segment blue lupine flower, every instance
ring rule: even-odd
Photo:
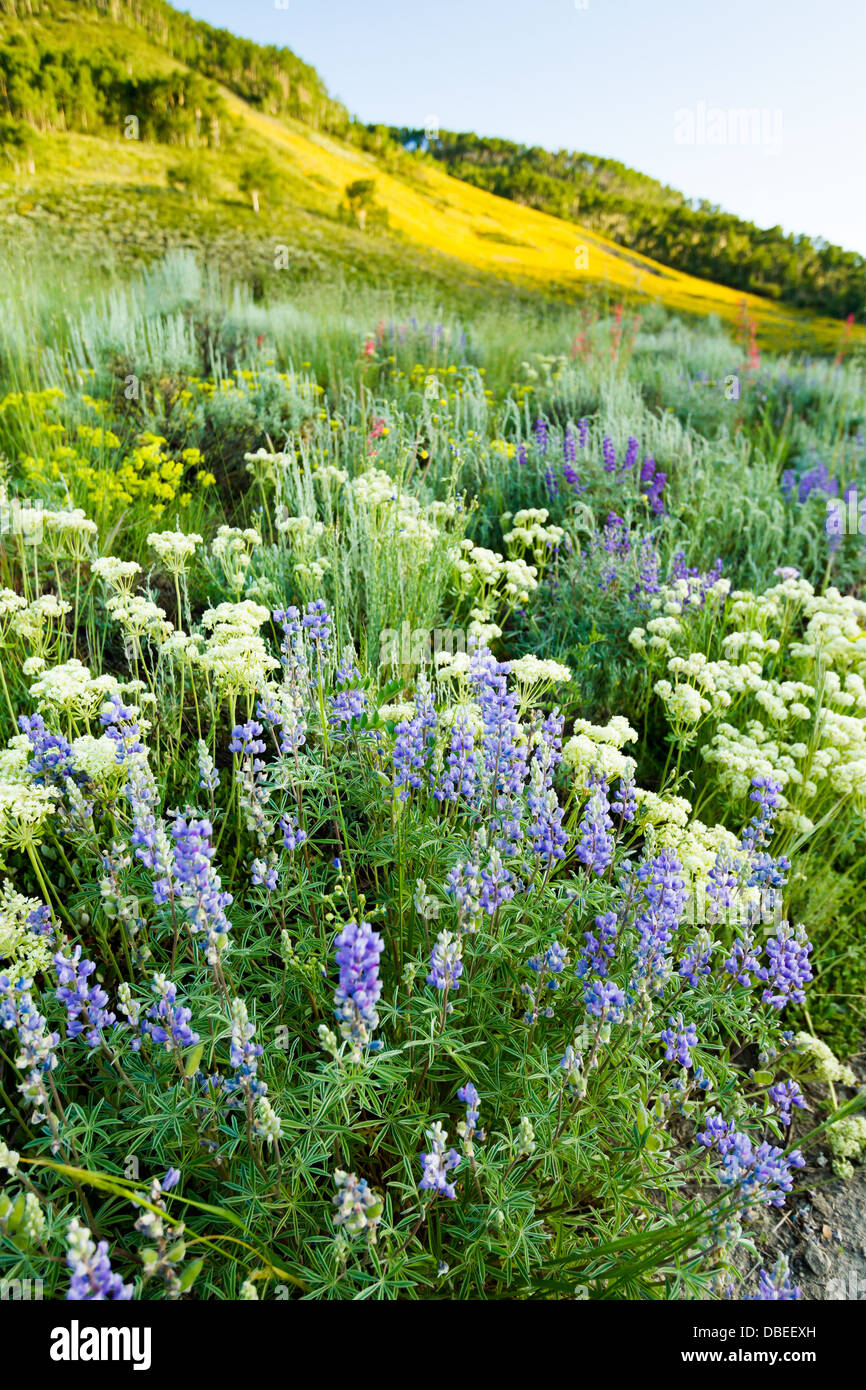
[[[379,977],[379,959],[384,949],[384,942],[381,936],[373,930],[369,922],[358,923],[354,920],[347,923],[336,939],[336,961],[340,968],[339,983],[334,998],[336,1013],[344,1037],[352,1039],[356,1047],[370,1044],[372,1034],[378,1024],[376,1005],[381,995],[382,986]]]
[[[232,895],[222,890],[220,877],[213,867],[214,848],[212,843],[213,829],[208,819],[194,819],[188,809],[186,816],[176,815],[171,828],[175,852],[175,878],[180,902],[186,910],[191,933],[204,935],[207,962],[214,967],[226,945],[231,925],[224,910],[234,901]]]
[[[768,1095],[782,1122],[786,1126],[792,1123],[792,1108],[806,1109],[806,1100],[797,1082],[792,1080],[774,1084],[768,1091]]]
[[[613,822],[610,816],[606,782],[602,779],[594,783],[579,829],[580,838],[576,847],[576,854],[581,863],[599,877],[613,861],[614,841],[610,832],[613,828]]]
[[[190,1026],[191,1010],[177,1002],[177,986],[162,974],[155,973],[151,981],[151,989],[157,1000],[150,1006],[139,1025],[142,1034],[150,1037],[154,1043],[169,1052],[174,1048],[181,1049],[195,1045],[199,1040],[199,1036]],[[131,1018],[128,1005],[123,1011]]]
[[[333,1218],[334,1224],[352,1235],[366,1230],[371,1244],[375,1244],[377,1226],[381,1216],[382,1202],[371,1189],[365,1179],[358,1179],[355,1174],[338,1169],[333,1174],[339,1189],[332,1199],[337,1209]]]
[[[395,741],[392,757],[394,772],[394,787],[399,791],[400,800],[407,800],[411,789],[419,789],[429,775],[429,765],[435,743],[437,720],[433,700],[426,682],[419,680],[415,694],[415,713],[410,720],[400,720],[395,727]]]
[[[318,599],[307,604],[301,624],[307,634],[308,639],[312,642],[320,658],[324,658],[330,647],[331,622],[324,599]]]
[[[715,1147],[720,1154],[725,1154],[733,1142],[733,1137],[735,1133],[735,1126],[733,1121],[725,1121],[722,1116],[714,1112],[710,1112],[705,1119],[705,1130],[697,1135],[697,1142],[704,1147]]]
[[[294,815],[290,817],[282,817],[279,822],[280,829],[282,830],[284,847],[290,851],[297,849],[307,838],[306,831],[299,827],[298,817]]]
[[[511,665],[498,662],[487,648],[473,651],[470,661],[470,680],[482,715],[483,791],[491,797],[493,811],[488,822],[490,830],[497,836],[497,848],[505,852],[516,853],[522,833],[523,790],[527,772],[527,748],[524,741],[519,741],[520,730],[517,693],[508,689],[507,680]]]
[[[528,967],[541,976],[547,973],[557,976],[562,973],[567,959],[567,949],[555,940],[543,953],[531,957],[528,962]],[[548,989],[555,990],[559,988],[557,980],[552,980],[546,984]]]
[[[752,985],[752,973],[758,973],[759,963],[752,927],[747,925],[739,936],[734,939],[731,956],[724,963],[724,969],[746,988]]]
[[[716,916],[732,907],[738,886],[739,863],[723,851],[718,851],[713,866],[709,871],[706,889],[706,894],[712,906],[712,915]]]
[[[461,939],[444,929],[438,935],[430,956],[430,970],[425,981],[439,990],[452,989],[456,992],[459,988],[459,981],[463,972]]]
[[[480,869],[477,863],[469,861],[455,865],[446,876],[445,891],[456,899],[458,910],[458,923],[463,931],[474,933],[477,929],[477,920],[483,910],[481,902],[482,881]]]
[[[91,1048],[100,1045],[103,1031],[112,1026],[116,1020],[115,1014],[106,1009],[109,997],[99,984],[87,985],[88,977],[96,971],[95,963],[81,957],[81,946],[77,944],[69,958],[58,951],[53,957],[58,980],[58,987],[55,992],[56,998],[67,1007],[67,1036],[71,1038],[82,1036]]]
[[[644,599],[660,592],[661,588],[659,576],[660,559],[658,550],[652,536],[645,536],[639,542],[634,553],[634,561],[637,574],[637,581],[629,592],[629,598],[633,600],[640,598]]]
[[[201,789],[214,793],[219,787],[219,773],[204,741],[199,739],[197,747],[199,775],[199,785]]]
[[[534,429],[537,448],[542,457],[546,455],[548,446],[548,427],[546,421],[540,417],[535,422]]]
[[[772,1273],[762,1269],[759,1275],[759,1287],[757,1293],[747,1297],[742,1301],[797,1301],[803,1298],[802,1288],[790,1283],[790,1270],[788,1256],[780,1255]]]
[[[585,946],[576,964],[575,973],[581,979],[593,974],[605,979],[609,972],[609,965],[615,954],[618,927],[616,912],[609,912],[595,916],[595,924],[598,934],[588,931],[584,933]]]
[[[758,886],[773,889],[777,889],[786,885],[792,862],[784,855],[775,857],[765,851],[752,854],[747,886]],[[776,894],[769,894],[770,906],[775,900]]]
[[[257,720],[249,720],[245,724],[233,726],[231,741],[229,745],[229,751],[246,758],[252,758],[255,771],[262,770],[264,764],[259,761],[258,755],[265,753],[267,747],[261,737],[264,731],[262,726]]]
[[[480,1111],[480,1096],[471,1080],[457,1090],[457,1098],[466,1105],[465,1119],[458,1122],[456,1128],[462,1142],[464,1153],[469,1159],[474,1156],[474,1141],[483,1142],[485,1138],[485,1131],[479,1127]]]
[[[27,919],[28,928],[36,936],[48,938],[53,937],[55,930],[50,905],[42,904],[29,913]]]
[[[258,1062],[263,1053],[262,1045],[254,1042],[255,1029],[249,1017],[245,1002],[237,996],[231,1003],[230,1063],[235,1075],[225,1080],[224,1089],[232,1097],[228,1103],[234,1108],[251,1102],[266,1094],[267,1086],[257,1078]]]
[[[32,755],[28,763],[28,770],[37,782],[44,782],[47,777],[62,779],[72,775],[73,767],[73,757],[71,745],[64,736],[50,733],[46,728],[43,716],[37,712],[30,716],[22,715],[18,718],[19,729],[27,736]]]
[[[682,1013],[677,1013],[675,1017],[670,1019],[666,1028],[661,1032],[660,1037],[665,1046],[665,1058],[670,1061],[676,1059],[683,1068],[691,1068],[692,1064],[691,1048],[697,1045],[698,1037],[695,1023],[684,1024]]]
[[[715,944],[708,930],[702,929],[696,935],[687,948],[685,956],[677,968],[677,972],[682,978],[686,979],[693,988],[697,988],[700,977],[710,974],[712,957],[715,949]]]
[[[765,845],[774,833],[774,817],[781,800],[781,783],[769,777],[759,775],[752,778],[750,799],[758,803],[759,810],[741,836],[741,846],[744,851],[751,854],[760,846]]]
[[[103,1240],[95,1244],[87,1228],[74,1217],[68,1226],[66,1263],[72,1274],[66,1301],[127,1301],[132,1299],[134,1288],[133,1284],[125,1285],[119,1275],[113,1273],[110,1263],[107,1242]]]
[[[334,683],[339,688],[337,693],[329,697],[330,709],[329,724],[339,731],[348,727],[356,719],[360,718],[367,707],[367,695],[360,685],[361,675],[355,663],[353,649],[347,646],[344,650],[342,660],[335,672]]]
[[[167,902],[173,890],[174,880],[174,855],[162,821],[154,812],[159,802],[159,796],[152,776],[144,763],[137,759],[129,764],[129,774],[124,790],[131,809],[133,827],[130,840],[137,858],[154,873],[153,897],[157,906]]]
[[[646,904],[635,920],[638,937],[636,957],[636,979],[646,979],[660,985],[666,977],[673,933],[677,930],[684,908],[686,893],[681,875],[682,871],[679,861],[670,850],[662,850],[657,856],[640,864],[636,871],[639,888]]]
[[[667,477],[666,473],[657,470],[656,461],[651,457],[646,457],[643,461],[640,473],[640,485],[645,494],[654,514],[661,515],[666,511],[662,497]]]
[[[255,887],[263,887],[272,893],[278,887],[279,875],[277,863],[270,859],[266,860],[256,857],[252,862],[251,869],[251,884]]]
[[[585,1004],[588,1013],[604,1022],[617,1023],[621,1022],[625,1013],[626,997],[624,991],[608,980],[590,979],[586,985],[584,994]]]
[[[479,901],[482,908],[489,916],[493,916],[499,906],[513,898],[518,886],[513,873],[504,864],[498,849],[491,849],[487,865],[481,868]]]
[[[293,604],[286,609],[272,611],[272,620],[282,628],[283,636],[280,646],[281,659],[287,687],[296,694],[309,691],[309,675],[303,637],[303,628],[299,609]]]
[[[480,1114],[479,1108],[480,1098],[477,1090],[472,1082],[468,1082],[457,1090],[457,1098],[466,1105],[466,1123],[473,1131],[477,1131]]]
[[[792,1170],[805,1167],[805,1160],[798,1149],[786,1155],[777,1147],[762,1143],[756,1148],[748,1136],[737,1131],[733,1122],[726,1123],[718,1116],[712,1115],[707,1118],[707,1127],[703,1133],[698,1135],[698,1142],[708,1148],[715,1148],[723,1160],[719,1175],[722,1182],[738,1189],[747,1202],[756,1201],[779,1207],[784,1205],[786,1194],[792,1190],[793,1184]]]
[[[452,724],[449,742],[449,751],[445,759],[445,766],[433,793],[436,800],[456,801],[460,798],[471,804],[474,799],[476,790],[477,770],[474,735],[467,714],[458,712]]]
[[[125,706],[119,695],[114,693],[101,711],[100,720],[105,730],[105,735],[116,743],[115,755],[117,763],[124,763],[134,756],[145,752],[145,747],[140,741],[140,728],[137,711],[133,707]]]
[[[45,1077],[58,1066],[58,1060],[54,1050],[60,1042],[59,1033],[48,1031],[46,1020],[39,1012],[30,992],[32,982],[21,978],[14,985],[8,976],[0,974],[0,1026],[5,1029],[15,1029],[20,1049],[14,1064],[23,1077],[17,1088],[32,1108],[34,1122],[45,1118],[51,1123],[55,1136],[51,1146],[53,1152],[57,1150],[57,1122],[51,1111]]]
[[[633,467],[637,460],[639,445],[637,438],[633,436],[629,436],[627,443],[625,458],[621,466],[621,472],[624,472]]]
[[[537,989],[526,983],[521,984],[521,991],[530,997],[531,1008],[524,1013],[524,1020],[529,1024],[534,1024],[539,1016],[552,1017],[555,1012],[550,1005],[541,1008],[539,998],[542,988],[555,993],[559,988],[559,981],[557,977],[563,972],[567,959],[567,950],[555,940],[545,951],[532,956],[527,960],[527,966],[538,976]]]
[[[578,473],[570,463],[563,464],[563,476],[577,493],[583,490]]]
[[[534,852],[546,866],[564,858],[569,836],[562,826],[564,810],[559,804],[556,794],[551,785],[551,760],[549,750],[542,744],[543,756],[534,756],[531,763],[530,779],[527,795],[527,803],[533,817],[528,830]]]
[[[618,786],[614,796],[610,803],[610,810],[621,817],[622,822],[634,822],[636,807],[636,788],[633,773],[629,771],[619,779]]]
[[[765,948],[769,964],[756,970],[757,977],[767,985],[762,994],[762,1000],[780,1011],[789,1002],[802,1004],[805,1000],[804,987],[814,977],[808,958],[813,948],[801,924],[794,928],[784,921],[777,930],[776,934],[767,940]]]
[[[420,1152],[420,1159],[423,1171],[419,1186],[420,1191],[431,1190],[452,1200],[456,1200],[456,1191],[454,1185],[448,1179],[448,1174],[459,1166],[460,1158],[454,1148],[446,1149],[447,1133],[438,1121],[425,1133],[431,1148],[428,1152]]]

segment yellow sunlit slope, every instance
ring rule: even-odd
[[[623,248],[579,226],[509,201],[453,178],[434,165],[418,165],[418,177],[409,183],[384,171],[373,158],[300,125],[288,124],[254,111],[227,90],[224,98],[238,116],[270,144],[275,160],[289,160],[298,172],[341,197],[346,184],[357,178],[376,178],[376,200],[388,209],[390,226],[415,243],[456,258],[472,268],[545,286],[601,282],[618,290],[657,299],[670,309],[701,314],[716,313],[730,323],[735,320],[744,298],[765,339],[793,344],[802,338],[819,338],[831,347],[841,340],[842,325],[831,319],[820,319],[743,292],[684,274]],[[866,342],[866,329],[855,328],[854,335]]]

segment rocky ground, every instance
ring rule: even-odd
[[[768,1209],[759,1232],[752,1233],[763,1258],[757,1266],[751,1256],[736,1260],[751,1287],[755,1285],[758,1267],[770,1269],[781,1253],[789,1257],[792,1282],[800,1286],[805,1300],[824,1301],[866,1300],[866,1166],[857,1166],[850,1180],[834,1177],[832,1155],[826,1142],[819,1142],[805,1151],[807,1166],[799,1172],[797,1187],[780,1210]],[[804,1135],[825,1117],[826,1088],[804,1087],[813,1108],[799,1118],[795,1129]],[[856,1096],[856,1087],[844,1087],[838,1090],[839,1104]],[[860,1087],[866,1086],[866,1066],[860,1061],[854,1070]]]
[[[790,1198],[759,1244],[766,1253],[762,1263],[768,1270],[782,1252],[790,1257],[792,1281],[802,1288],[805,1300],[866,1300],[866,1173],[860,1168],[851,1180],[833,1179],[830,1161],[826,1158],[825,1167],[813,1162],[803,1171],[804,1189]]]

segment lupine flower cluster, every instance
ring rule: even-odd
[[[138,1023],[142,1035],[149,1036],[155,1045],[168,1051],[194,1046],[199,1040],[199,1035],[190,1026],[192,1012],[190,1008],[179,1003],[177,996],[177,986],[160,973],[155,973],[151,982],[151,989],[156,998],[139,1022],[137,1013],[130,1014],[131,1002],[128,996],[125,1011],[131,1023]]]
[[[125,763],[135,756],[145,753],[145,746],[140,740],[141,729],[138,720],[138,711],[130,706],[126,706],[118,695],[113,694],[103,709],[99,718],[105,729],[105,735],[116,744],[115,756],[118,763]]]
[[[258,1063],[263,1053],[262,1045],[254,1042],[255,1030],[243,999],[235,997],[231,1003],[230,1063],[234,1074],[225,1080],[224,1087],[231,1098],[229,1102],[230,1106],[244,1104],[248,1106],[265,1094],[267,1088],[258,1077]]]
[[[430,970],[425,981],[440,991],[450,990],[457,991],[463,970],[462,955],[462,943],[459,937],[447,931],[441,931],[438,936],[430,956]]]
[[[359,1055],[362,1047],[376,1047],[372,1036],[379,1022],[376,1008],[382,989],[379,973],[379,961],[384,949],[384,942],[380,934],[374,931],[369,922],[349,921],[336,938],[336,961],[340,968],[339,983],[334,996],[337,1017],[343,1038],[351,1041],[354,1055]]]
[[[394,771],[394,786],[401,800],[407,800],[412,789],[418,789],[427,784],[436,723],[436,716],[431,695],[425,681],[420,679],[416,690],[415,699],[415,713],[411,719],[399,721],[395,729],[395,742],[392,756]]]
[[[214,868],[213,827],[208,819],[195,819],[189,811],[184,815],[176,815],[170,831],[174,842],[174,883],[179,902],[185,908],[191,932],[203,938],[208,964],[216,966],[227,944],[230,925],[225,910],[233,901],[232,895],[222,889],[220,876]]]
[[[36,782],[57,781],[73,775],[73,755],[70,743],[62,734],[53,734],[47,729],[42,714],[36,713],[31,716],[21,715],[18,720],[19,727],[28,740],[31,752],[28,769]]]
[[[611,833],[614,824],[609,814],[610,807],[607,784],[602,778],[592,785],[589,798],[580,827],[580,837],[576,850],[578,860],[596,875],[602,875],[612,863],[614,850],[614,840]]]
[[[669,1061],[676,1060],[680,1066],[689,1069],[693,1066],[691,1049],[698,1045],[697,1029],[694,1023],[685,1023],[680,1011],[661,1032],[660,1038],[665,1047],[665,1058]]]
[[[646,981],[652,988],[663,985],[669,971],[669,959],[674,934],[678,929],[685,901],[685,892],[680,862],[668,851],[663,851],[658,855],[639,865],[636,872],[638,889],[645,903],[635,920],[638,937],[635,978]]]
[[[96,970],[95,963],[81,958],[81,945],[76,945],[68,958],[58,951],[53,958],[58,980],[56,998],[66,1006],[67,1014],[66,1032],[69,1038],[82,1037],[89,1047],[98,1047],[102,1041],[102,1034],[116,1022],[116,1015],[107,1009],[108,996],[104,989],[96,983],[89,985],[88,979]]]
[[[780,1207],[784,1205],[785,1197],[793,1188],[793,1170],[805,1167],[805,1160],[798,1149],[786,1154],[780,1149],[765,1142],[756,1146],[749,1136],[738,1131],[733,1121],[725,1122],[721,1116],[711,1112],[707,1119],[705,1130],[697,1135],[699,1144],[716,1152],[721,1158],[720,1180],[727,1186],[736,1188],[741,1199],[747,1206],[755,1202]]]
[[[456,1200],[456,1190],[453,1182],[449,1181],[449,1174],[459,1167],[460,1157],[456,1150],[447,1147],[448,1136],[440,1121],[436,1121],[426,1133],[426,1137],[430,1146],[429,1151],[420,1153],[422,1176],[418,1186],[421,1191],[432,1191],[436,1196],[440,1194],[451,1200]]]
[[[370,1245],[376,1244],[377,1228],[382,1214],[382,1202],[371,1189],[365,1179],[358,1179],[355,1174],[338,1169],[333,1174],[338,1189],[332,1200],[336,1208],[333,1219],[335,1225],[349,1235],[366,1232]]]
[[[540,1016],[551,1018],[555,1013],[550,1003],[542,1007],[540,1001],[543,996],[542,991],[555,992],[560,988],[559,977],[564,970],[567,960],[567,950],[556,940],[546,950],[530,957],[527,963],[528,967],[537,977],[537,982],[534,988],[526,983],[521,984],[521,991],[529,997],[529,1007],[524,1016],[526,1023],[534,1024]]]
[[[474,1141],[483,1142],[485,1138],[485,1131],[479,1126],[480,1112],[480,1098],[476,1088],[472,1082],[468,1082],[457,1090],[457,1097],[466,1107],[465,1119],[458,1122],[456,1128],[462,1142],[464,1155],[471,1159],[474,1155]]]
[[[103,1240],[96,1244],[87,1228],[74,1217],[68,1227],[66,1264],[71,1272],[67,1301],[128,1301],[132,1299],[134,1290],[132,1285],[124,1284],[120,1276],[112,1272],[107,1241]]]
[[[772,1272],[761,1269],[759,1276],[759,1285],[757,1294],[748,1296],[744,1301],[797,1301],[803,1298],[802,1288],[791,1283],[790,1268],[788,1257],[781,1254]]]
[[[366,693],[360,684],[361,676],[355,662],[354,650],[350,647],[344,651],[342,660],[334,675],[334,683],[338,691],[329,698],[330,711],[329,723],[338,732],[344,731],[363,715],[367,706]]]
[[[792,1112],[793,1108],[806,1109],[806,1101],[798,1083],[792,1080],[777,1083],[769,1089],[768,1095],[777,1113],[782,1124],[788,1126],[792,1121]]]
[[[58,1065],[56,1049],[60,1041],[59,1034],[48,1030],[46,1018],[40,1014],[31,994],[31,981],[21,980],[14,984],[7,975],[0,975],[0,1023],[5,1030],[15,1030],[20,1050],[15,1059],[15,1066],[22,1075],[18,1090],[31,1108],[34,1121],[46,1120],[51,1126],[54,1137],[52,1149],[57,1150],[57,1121],[52,1111],[47,1079]]]
[[[469,803],[474,802],[476,791],[477,767],[474,733],[466,715],[458,712],[451,729],[448,753],[445,760],[445,768],[432,792],[437,799],[455,802],[460,798]]]

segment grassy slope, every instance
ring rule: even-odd
[[[291,120],[279,120],[255,110],[225,88],[224,101],[241,125],[241,138],[230,153],[204,156],[214,175],[215,192],[207,207],[191,207],[165,188],[165,170],[182,155],[179,149],[82,136],[52,135],[42,139],[35,181],[19,175],[3,201],[14,226],[22,217],[37,221],[53,202],[59,223],[75,215],[90,219],[102,195],[113,209],[121,192],[130,204],[132,219],[141,214],[149,222],[187,223],[200,242],[227,228],[251,238],[286,227],[286,238],[311,238],[318,253],[339,263],[364,257],[386,275],[390,267],[422,275],[427,264],[438,278],[479,285],[492,281],[518,284],[526,290],[577,299],[588,284],[605,287],[617,298],[657,300],[673,311],[699,315],[714,312],[729,323],[735,322],[743,293],[666,268],[579,226],[485,192],[453,178],[436,167],[420,166],[409,176],[390,174],[370,156]],[[122,47],[135,71],[167,71],[179,65],[143,36],[110,22],[74,21],[74,35],[66,20],[28,21],[27,28],[49,41],[96,47],[113,42]],[[751,296],[744,296],[766,346],[834,349],[841,340],[841,325]],[[279,221],[270,208],[264,221],[254,218],[236,190],[236,175],[243,156],[253,151],[267,150],[284,174]],[[377,201],[389,210],[390,233],[364,238],[334,220],[346,184],[358,177],[376,177]],[[90,192],[90,202],[65,207],[63,200],[72,191]],[[577,247],[589,267],[575,270]],[[854,328],[854,338],[866,343],[866,329]]]

